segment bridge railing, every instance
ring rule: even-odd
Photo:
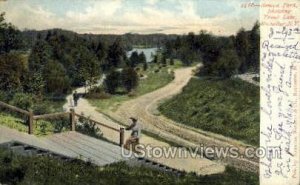
[[[0,107],[7,109],[10,111],[19,113],[23,114],[26,118],[25,122],[27,123],[28,127],[28,134],[33,134],[34,132],[34,122],[35,120],[46,119],[54,119],[60,117],[64,117],[69,116],[69,122],[70,130],[72,131],[76,131],[76,126],[77,122],[76,117],[78,118],[82,118],[89,121],[90,122],[100,126],[100,130],[102,126],[113,131],[117,133],[119,133],[119,145],[123,147],[124,141],[124,128],[121,127],[118,129],[105,124],[82,115],[75,113],[74,109],[70,109],[70,111],[68,112],[61,112],[46,114],[40,115],[36,115],[31,111],[24,110],[12,105],[0,101]]]

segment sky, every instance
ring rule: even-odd
[[[174,34],[185,34],[189,32],[193,32],[197,33],[201,30],[205,30],[218,35],[229,35],[234,34],[242,27],[249,30],[259,18],[259,10],[255,8],[241,8],[241,3],[250,2],[247,0],[4,0],[0,1],[0,12],[5,12],[6,22],[10,22],[22,30],[27,29],[32,29],[41,30],[55,28],[60,28],[74,31],[80,33],[109,34],[139,33],[142,34],[159,33]],[[251,2],[257,2],[257,0]]]

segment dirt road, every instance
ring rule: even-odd
[[[164,87],[152,92],[124,103],[118,108],[116,112],[110,112],[109,115],[114,118],[123,123],[126,123],[126,119],[131,116],[137,117],[142,124],[144,129],[156,134],[165,139],[189,147],[198,146],[202,144],[205,146],[212,146],[227,147],[234,146],[239,148],[239,151],[242,155],[248,145],[244,143],[227,137],[193,128],[185,125],[177,123],[159,114],[157,110],[159,103],[181,92],[183,87],[186,85],[193,76],[192,71],[197,67],[188,67],[175,70],[175,79],[169,84]],[[258,169],[258,159],[249,160],[247,159],[241,159],[230,161],[233,159],[226,159],[226,161],[236,165],[236,161],[238,161],[238,166],[244,168],[246,162],[246,168],[250,168],[253,172]]]
[[[180,170],[184,170],[188,172],[195,172],[202,175],[209,174],[221,173],[225,170],[225,166],[221,163],[214,161],[209,160],[205,158],[201,158],[199,154],[197,157],[193,157],[190,152],[187,152],[187,155],[182,154],[180,150],[177,150],[175,156],[171,158],[166,156],[156,157],[152,157],[151,159],[158,162]],[[68,102],[63,106],[66,111],[73,107],[77,113],[82,113],[87,116],[89,116],[93,119],[118,129],[122,126],[117,123],[98,111],[96,111],[96,108],[89,104],[87,100],[81,98],[78,103],[78,106],[74,108],[72,105],[72,94],[67,97]],[[146,135],[142,135],[141,142],[139,142],[145,146],[149,146],[152,148],[156,147],[157,148],[170,148],[171,146],[167,143]],[[117,143],[119,142],[119,133],[103,127],[99,127],[103,133],[103,136],[108,139]],[[75,90],[79,93],[85,93],[85,88],[79,88]],[[125,132],[125,138],[129,138],[130,132]],[[124,122],[129,122],[129,120],[124,119]]]

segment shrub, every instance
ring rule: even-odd
[[[116,90],[120,84],[120,76],[121,76],[120,72],[116,71],[111,71],[106,77],[105,81],[104,82],[106,91],[111,94],[114,94]]]
[[[143,65],[143,69],[145,72],[148,68],[148,66],[147,62],[144,62]]]
[[[76,125],[76,130],[81,133],[91,136],[91,137],[100,138],[100,139],[103,138],[103,134],[100,129],[101,128],[97,127],[97,124],[93,122],[92,122],[88,119],[87,119],[80,117],[79,120],[79,124]]]
[[[54,110],[52,106],[48,103],[46,102],[42,102],[42,101],[38,103],[35,103],[32,108],[34,114],[38,115],[50,113],[55,111]]]
[[[105,167],[98,167],[82,161],[76,160],[70,162],[48,157],[30,157],[18,156],[6,151],[0,150],[0,182],[6,184],[54,184],[58,185],[63,184],[72,184],[76,185],[87,184],[108,184],[112,185],[123,184],[129,184],[158,185],[162,184],[187,185],[205,184],[206,185],[225,185],[229,184],[236,185],[258,185],[259,181],[258,174],[243,171],[235,169],[232,167],[226,167],[225,172],[218,174],[198,176],[192,173],[181,176],[177,176],[142,166],[130,166],[123,162],[116,163],[104,166]]]
[[[30,94],[20,93],[16,93],[13,97],[11,101],[10,100],[10,104],[11,104],[22,109],[28,110],[32,108],[33,104],[33,98]]]
[[[169,62],[170,65],[174,65],[174,59],[172,57]]]
[[[130,91],[138,86],[138,75],[136,71],[132,68],[125,68],[127,69],[123,69],[122,74],[122,81],[124,88],[128,91],[126,92],[130,92]]]

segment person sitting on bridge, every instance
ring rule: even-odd
[[[141,136],[141,127],[139,123],[138,122],[137,118],[134,117],[130,117],[131,121],[132,119],[132,124],[124,130],[130,130],[132,131],[131,134],[130,138],[127,139],[125,144],[124,147],[125,148],[129,150],[135,150],[135,146],[139,144],[140,134]]]

